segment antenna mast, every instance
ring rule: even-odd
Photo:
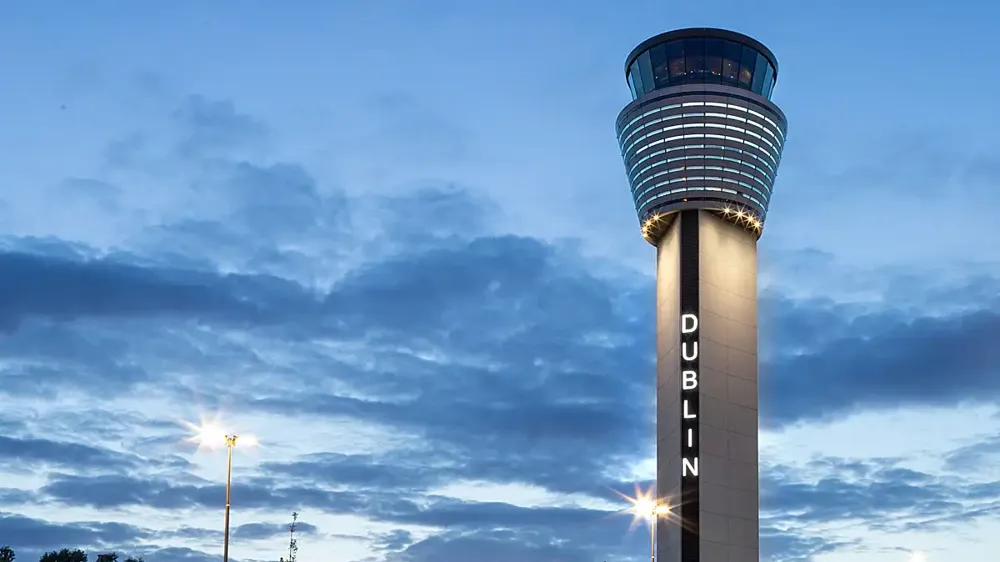
[[[288,562],[296,562],[296,557],[298,549],[297,542],[294,536],[296,528],[296,524],[298,516],[298,512],[293,512],[292,517],[292,522],[289,526],[290,535],[289,548],[289,553]]]

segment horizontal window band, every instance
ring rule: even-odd
[[[752,179],[762,186],[768,195],[748,183],[723,177],[721,181],[736,183],[742,186],[760,193],[761,197],[769,197],[771,191],[768,185],[755,176],[739,170],[718,166],[714,167],[710,166],[684,166],[677,168],[672,168],[652,175],[632,187],[632,195],[634,198],[637,190],[645,184],[651,181],[655,178],[674,173],[684,172],[688,170],[708,170],[718,172],[727,172]],[[679,181],[686,181],[686,178],[673,178],[665,183],[676,183]],[[645,193],[659,185],[663,185],[664,182],[660,182],[642,192]]]
[[[718,188],[710,186],[687,186],[682,188],[677,188],[669,191],[665,191],[650,197],[636,200],[636,205],[637,211],[641,211],[643,207],[647,207],[650,202],[661,198],[683,193],[695,191],[706,192],[716,192],[725,193],[750,200],[762,208],[766,210],[767,206],[756,198],[748,194],[723,188]],[[698,180],[702,181],[714,179],[715,178],[690,178],[694,181]],[[682,195],[679,199],[683,199]]]
[[[652,130],[645,134],[631,141],[628,145],[623,147],[621,151],[623,157],[635,146],[644,140],[658,134],[674,130],[703,128],[710,129],[721,129],[733,131],[754,137],[768,145],[774,150],[776,155],[780,156],[782,149],[776,146],[768,140],[748,130],[734,126],[707,122],[696,122],[670,126]]]
[[[701,161],[708,160],[719,160],[747,167],[759,173],[764,179],[754,176],[757,180],[770,189],[770,186],[773,185],[774,179],[768,171],[743,160],[736,158],[711,154],[702,154],[697,153],[670,158],[657,160],[632,174],[628,174],[630,184],[647,171],[657,167],[672,163],[679,162]],[[648,178],[643,180],[638,185],[648,180]]]
[[[770,186],[759,178],[747,172],[736,169],[723,167],[701,166],[696,165],[694,166],[683,166],[662,171],[648,177],[639,182],[631,188],[633,195],[642,186],[655,178],[672,173],[683,172],[689,170],[709,170],[726,172],[750,178],[758,183],[766,190],[770,193]],[[756,191],[756,188],[750,187]],[[762,197],[765,194],[761,193]]]
[[[651,153],[638,160],[627,172],[630,181],[648,168],[645,168],[637,173],[633,174],[637,166],[650,159],[657,156],[672,152],[688,150],[692,151],[711,150],[718,150],[734,152],[748,156],[755,159],[772,171],[769,177],[773,178],[776,175],[775,170],[768,161],[751,152],[736,148],[723,145],[703,144],[692,144],[688,145],[682,145],[668,148]],[[690,156],[692,158],[704,157],[697,153]]]
[[[775,128],[782,141],[785,139],[786,135],[784,128],[766,115],[750,109],[734,104],[727,104],[719,102],[685,102],[659,106],[644,112],[630,120],[625,126],[620,128],[619,136],[632,125],[643,118],[664,111],[686,107],[713,107],[723,109],[732,109],[747,114],[756,116],[770,124]]]
[[[691,134],[678,135],[657,140],[640,147],[630,156],[625,157],[626,165],[630,157],[634,158],[640,154],[658,145],[676,141],[700,140],[715,139],[737,143],[755,148],[765,155],[772,165],[775,171],[778,166],[778,161],[769,151],[750,141],[736,137],[707,133]],[[635,162],[632,167],[638,164],[642,160]]]
[[[620,146],[627,143],[629,139],[644,129],[661,122],[687,118],[710,117],[720,119],[726,119],[748,124],[758,127],[769,135],[779,144],[783,144],[783,138],[767,127],[757,121],[736,115],[708,112],[701,113],[679,113],[648,121],[633,129],[624,137],[619,139]]]

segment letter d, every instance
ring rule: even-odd
[[[697,330],[698,326],[698,317],[693,314],[683,314],[681,317],[681,332],[686,334],[691,333]]]

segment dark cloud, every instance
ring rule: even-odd
[[[648,543],[647,534],[641,524],[633,529],[631,516],[573,508],[526,508],[494,503],[469,503],[446,500],[430,507],[419,521],[429,522],[447,529],[424,539],[413,541],[410,535],[397,534],[400,540],[388,541],[383,538],[377,543],[386,551],[385,560],[392,562],[483,559],[488,560],[562,561],[583,562],[610,560],[636,560]]]
[[[760,532],[760,554],[761,560],[769,562],[811,562],[816,556],[833,552],[842,549],[857,546],[859,541],[847,541],[806,535],[770,527],[761,527]]]
[[[586,524],[608,516],[607,512],[574,508],[522,508],[502,503],[477,503],[431,497],[419,502],[404,490],[366,491],[337,491],[316,487],[279,486],[271,479],[256,479],[246,483],[232,483],[232,496],[245,509],[265,508],[270,510],[312,508],[338,514],[365,514],[373,518],[394,523],[445,527],[512,526],[537,527]],[[123,475],[84,476],[55,473],[39,492],[54,501],[97,508],[112,508],[143,506],[161,509],[183,509],[201,507],[216,507],[226,491],[221,483],[181,484],[162,479],[135,478]],[[259,532],[261,528],[255,527],[246,533]]]
[[[132,544],[149,536],[149,531],[134,526],[117,523],[85,522],[62,524],[52,523],[8,513],[0,512],[0,542],[8,544],[16,551],[22,549],[37,552],[62,548],[95,548],[114,549],[126,544]]]
[[[968,472],[975,472],[986,466],[996,465],[996,459],[1000,458],[1000,434],[976,443],[959,448],[947,456],[946,461],[948,467],[953,471]]]
[[[600,560],[608,554],[589,552],[581,545],[556,545],[551,539],[547,540],[540,537],[528,537],[523,534],[501,531],[466,534],[455,532],[445,532],[425,539],[411,545],[401,552],[389,554],[386,558],[387,562],[428,562],[440,560],[468,560],[473,559],[485,562],[507,562],[511,560],[526,562],[579,562]]]
[[[412,534],[404,530],[395,530],[377,536],[372,545],[376,549],[382,551],[398,551],[410,545],[414,542]]]
[[[185,280],[176,278],[176,272],[158,271],[105,259],[91,260],[66,260],[21,253],[0,253],[0,325],[12,329],[28,316],[45,316],[65,320],[88,316],[145,316],[174,313],[190,316],[223,312],[251,311],[219,285],[205,285],[217,279],[191,277]]]
[[[853,522],[871,529],[892,532],[907,530],[935,530],[993,515],[1000,507],[995,499],[1000,487],[998,483],[982,483],[955,475],[934,475],[901,466],[902,459],[848,460],[822,457],[804,468],[773,466],[763,471],[761,486],[761,507],[763,520],[779,520],[787,524],[809,526],[838,522]]]
[[[217,541],[221,532],[217,529],[209,529],[184,526],[177,529],[166,531],[161,531],[157,533],[157,538],[178,538],[187,540],[206,541]]]
[[[290,531],[288,524],[275,523],[249,523],[237,527],[232,530],[232,537],[247,540],[259,540],[270,539],[281,536],[288,536]],[[295,533],[298,535],[308,536],[317,534],[318,530],[316,526],[299,520],[296,524]]]
[[[825,420],[867,409],[883,409],[910,406],[951,406],[964,403],[995,403],[1000,397],[999,357],[994,343],[1000,336],[1000,308],[977,309],[946,316],[908,317],[898,311],[880,311],[852,317],[838,316],[835,306],[793,304],[781,317],[782,334],[796,332],[789,340],[799,343],[799,348],[776,356],[761,365],[761,414],[765,423],[772,427],[808,420]],[[997,306],[995,301],[981,303],[985,307]]]
[[[68,469],[80,469],[90,471],[103,470],[126,471],[135,467],[142,459],[132,455],[77,443],[52,441],[44,439],[7,437],[0,436],[0,469],[36,470],[45,465]]]
[[[225,484],[207,483],[190,475],[175,474],[170,478],[147,478],[122,475],[99,475],[93,476],[53,474],[47,484],[39,491],[54,501],[97,508],[115,508],[133,506],[143,506],[161,509],[216,508],[225,494]],[[233,482],[231,496],[245,508],[263,508],[281,511],[312,507],[335,513],[353,513],[384,499],[379,496],[362,496],[358,493],[333,491],[312,487],[279,487],[273,480],[259,479],[245,483]],[[391,506],[397,501],[390,498],[387,505]]]
[[[143,556],[145,560],[160,562],[218,562],[220,556],[216,554],[208,554],[204,552],[184,547],[180,547],[150,548],[148,547],[136,552]],[[237,558],[229,557],[234,562],[240,562]]]
[[[388,247],[394,253],[424,252],[437,249],[450,243],[458,243],[489,233],[493,224],[491,216],[501,212],[493,202],[453,183],[431,186],[423,186],[378,199],[371,216],[380,224],[383,231],[380,242]]]
[[[317,453],[301,456],[297,461],[280,463],[266,463],[261,466],[263,472],[283,478],[294,478],[306,483],[315,483],[335,482],[348,487],[359,489],[401,489],[419,491],[447,482],[455,474],[446,468],[430,466],[427,455],[395,455],[392,460],[375,455],[350,455],[335,453]]]
[[[32,492],[25,490],[13,488],[0,488],[0,503],[7,506],[21,505],[25,504],[34,503],[38,500],[37,496]]]
[[[178,128],[185,133],[177,145],[179,156],[203,158],[215,155],[220,151],[263,141],[269,132],[266,126],[250,116],[237,111],[233,102],[229,100],[215,100],[196,95],[187,97],[172,114]]]

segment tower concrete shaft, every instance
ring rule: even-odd
[[[634,99],[618,116],[617,133],[644,239],[657,247],[657,499],[673,506],[672,516],[657,518],[656,549],[659,562],[755,562],[759,561],[757,361],[757,241],[763,230],[787,130],[785,115],[769,99],[777,78],[777,62],[769,50],[751,37],[724,30],[699,28],[667,32],[643,42],[629,55],[625,71]]]

